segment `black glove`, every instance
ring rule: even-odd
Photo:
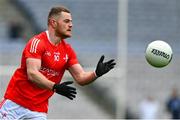
[[[114,59],[112,59],[107,62],[104,62],[103,64],[104,56],[105,55],[102,55],[97,65],[95,72],[97,76],[98,77],[99,77],[108,72],[112,69],[113,69],[115,64],[116,64],[114,61]]]
[[[59,84],[54,84],[53,89],[53,91],[70,99],[73,100],[73,98],[77,97],[75,96],[76,94],[76,88],[69,86],[68,85],[73,83],[73,81],[69,81]]]

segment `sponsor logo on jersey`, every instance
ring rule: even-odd
[[[51,56],[51,53],[48,51],[47,50],[44,54],[47,56]]]
[[[54,76],[52,77],[56,76],[59,76],[60,72],[54,70],[49,68],[43,67],[41,65],[40,71],[43,73],[47,74],[47,76]]]

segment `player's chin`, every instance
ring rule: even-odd
[[[72,33],[68,33],[70,32],[66,33],[66,35],[67,37],[71,37],[72,35]]]
[[[72,35],[73,34],[64,34],[64,38],[70,38]]]

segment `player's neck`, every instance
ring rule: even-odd
[[[61,42],[62,38],[59,37],[55,35],[55,33],[48,31],[47,33],[49,34],[49,38],[48,38],[51,43],[56,46]]]

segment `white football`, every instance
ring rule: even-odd
[[[166,66],[171,62],[173,54],[171,47],[169,44],[161,40],[157,40],[152,42],[147,46],[145,56],[148,63],[153,66],[156,67],[160,68]]]

